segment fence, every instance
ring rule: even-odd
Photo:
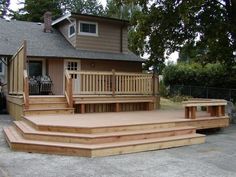
[[[195,98],[209,98],[220,99],[224,99],[229,101],[236,102],[236,89],[220,88],[210,87],[198,86],[180,85],[171,85],[169,91],[170,91],[170,95],[175,95],[179,94],[189,96],[191,96]]]

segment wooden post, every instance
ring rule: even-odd
[[[225,106],[223,106],[225,105],[221,106],[221,116],[225,116]]]
[[[159,92],[159,79],[158,75],[154,72],[153,71],[152,82],[152,86],[153,88],[152,93],[155,100],[154,105],[155,105],[154,109],[159,109],[160,105]]]
[[[24,53],[24,62],[23,60],[24,64],[24,69],[28,70],[27,69],[27,42],[25,39],[23,43],[24,46],[23,51],[24,49],[23,55]]]
[[[70,76],[68,85],[69,89],[68,87],[69,96],[68,94],[69,100],[69,107],[72,108],[73,106],[73,99],[72,86],[72,79]]]
[[[216,107],[215,106],[211,106],[211,117],[216,116]]]
[[[28,71],[24,70],[23,77],[23,89],[24,103],[25,109],[29,109],[29,92],[28,77],[27,72]]]
[[[115,112],[120,112],[120,104],[119,103],[115,103]]]
[[[189,118],[189,109],[190,111],[189,107],[185,107],[185,118]]]
[[[190,108],[191,110],[191,119],[196,119],[196,107],[194,106]]]
[[[115,75],[115,71],[116,70],[112,69],[112,96],[115,97],[115,93],[116,85],[115,80],[116,82],[115,78],[116,76]]]
[[[81,110],[80,111],[82,114],[85,113],[85,104],[81,104]]]

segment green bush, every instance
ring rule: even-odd
[[[160,95],[163,97],[167,98],[169,94],[169,92],[166,86],[165,86],[163,81],[161,79],[160,84],[160,88],[159,92],[160,90]]]
[[[198,86],[219,87],[225,87],[232,88],[236,86],[235,82],[231,82],[236,80],[236,76],[234,74],[227,72],[227,69],[222,65],[218,63],[214,64],[208,64],[203,67],[203,66],[197,63],[193,63],[189,64],[185,63],[178,63],[177,65],[171,64],[165,67],[163,71],[164,84],[167,86],[170,85],[187,85]]]

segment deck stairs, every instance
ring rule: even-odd
[[[60,114],[73,114],[74,112],[74,108],[69,108],[67,101],[64,95],[40,95],[38,96],[30,96],[29,99],[29,107],[28,109],[24,109],[24,115],[35,115]]]
[[[205,136],[196,133],[196,128],[189,126],[176,126],[174,122],[159,123],[151,124],[126,125],[118,126],[113,125],[106,127],[79,127],[79,125],[63,126],[56,126],[44,125],[39,123],[33,122],[28,118],[30,116],[24,116],[21,121],[15,121],[12,126],[4,128],[4,133],[11,149],[18,151],[55,154],[72,155],[90,157],[94,157],[114,155],[138,152],[185,146],[186,145],[200,144],[205,142]]]

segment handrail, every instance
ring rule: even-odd
[[[109,72],[107,71],[101,71],[103,72],[97,71],[68,71],[68,74],[72,76],[73,88],[73,94],[96,94],[100,95],[103,94],[116,96],[114,95],[152,95],[153,93],[153,79],[152,74],[142,73],[117,72],[113,70]]]
[[[73,100],[72,85],[72,80],[71,76],[68,71],[69,70],[65,70],[65,96],[68,104],[71,109],[73,106]]]
[[[24,101],[25,109],[29,109],[29,88],[28,77],[27,70],[24,70],[23,76],[24,78],[24,83],[23,81],[24,85],[23,90],[23,95]]]

